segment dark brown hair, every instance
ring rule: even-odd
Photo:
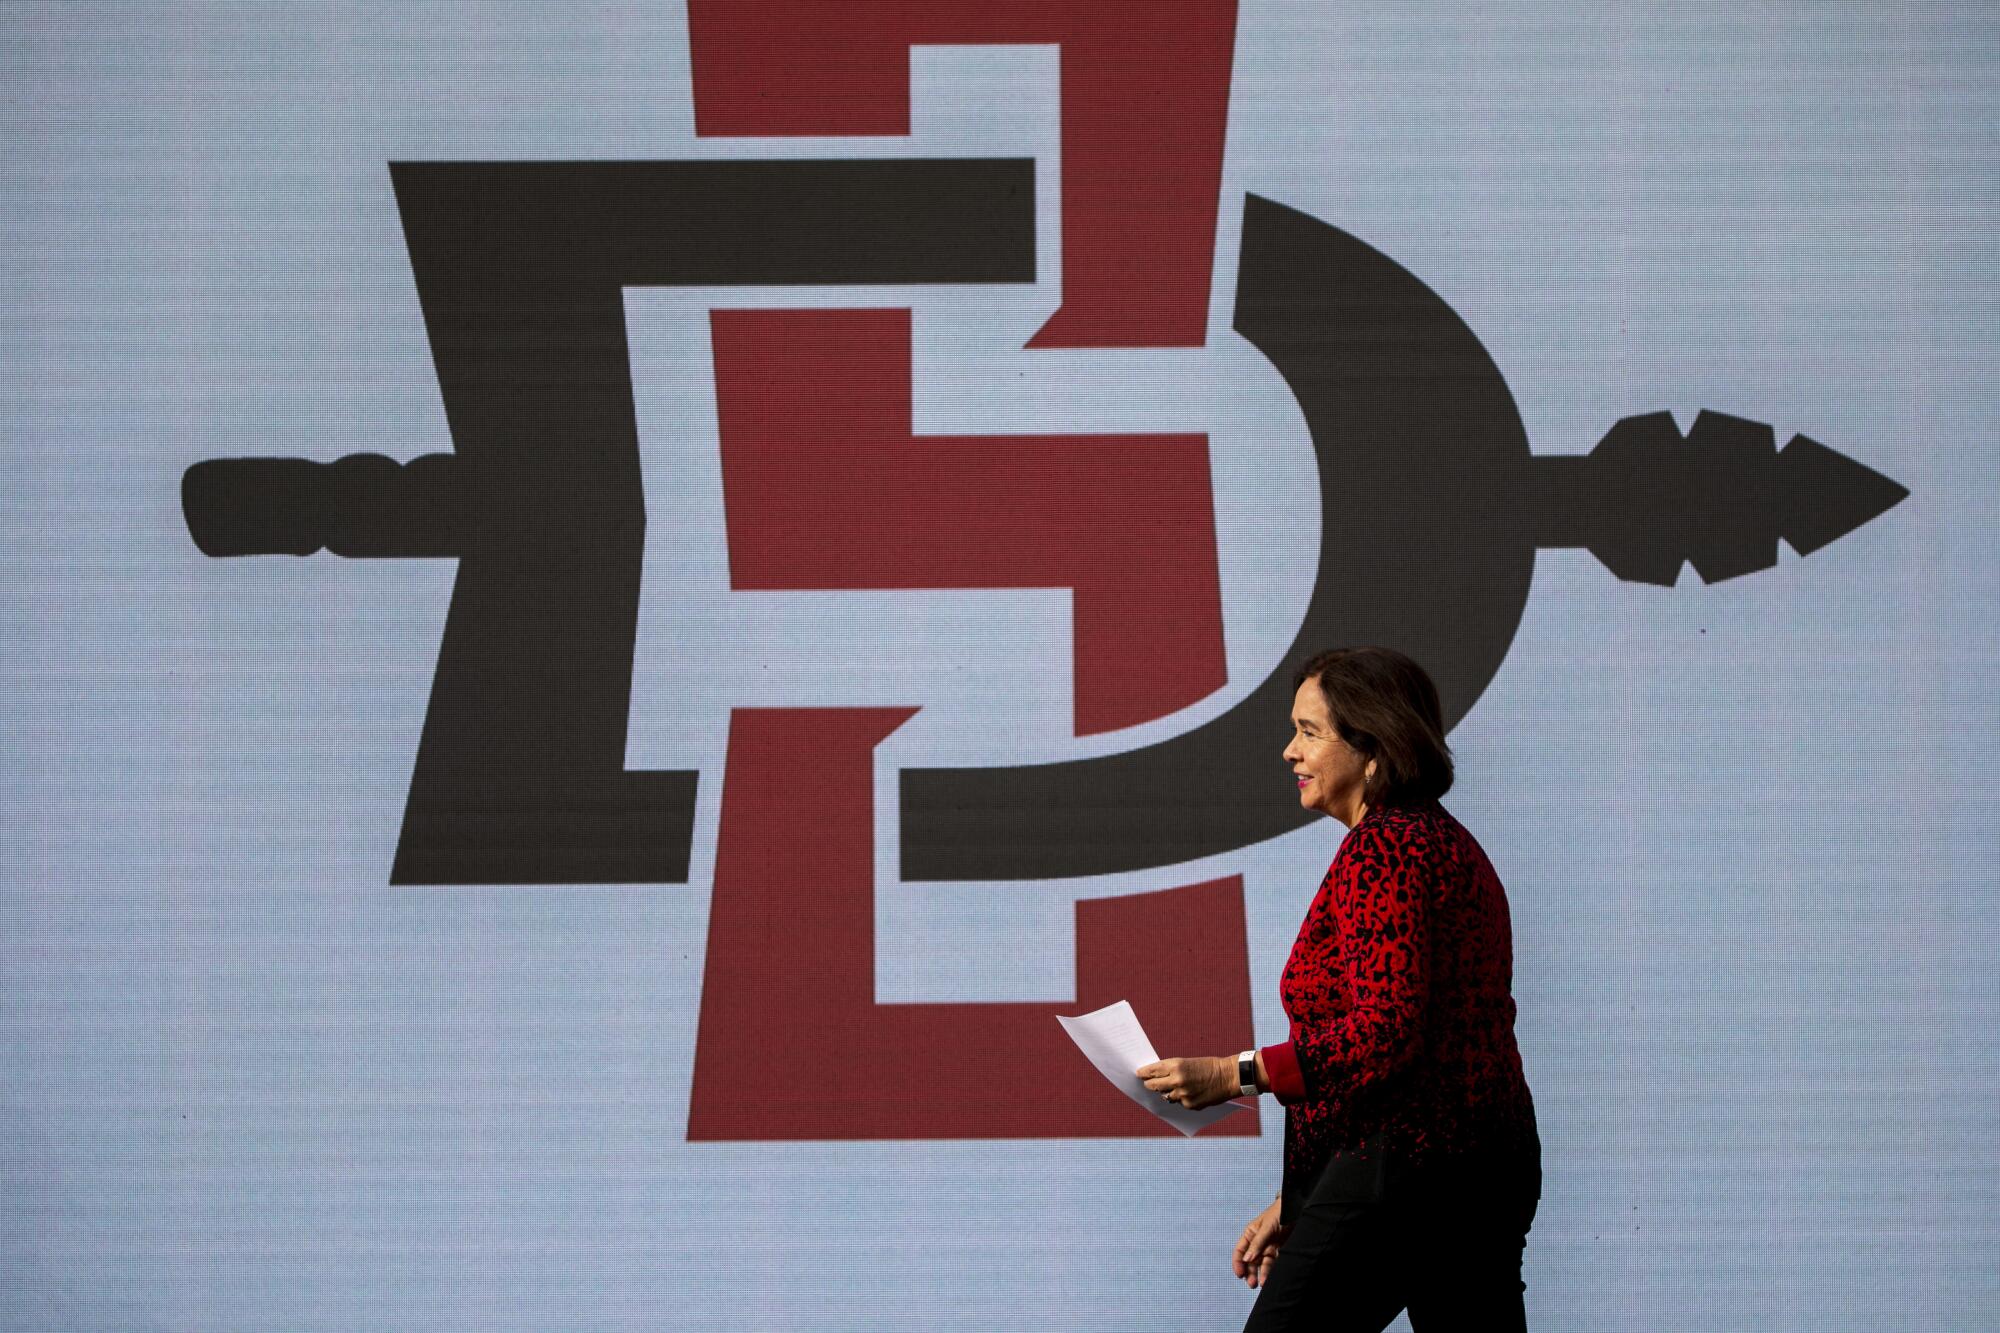
[[[1417,662],[1395,650],[1374,645],[1323,651],[1304,662],[1294,675],[1294,689],[1315,677],[1326,698],[1334,727],[1344,742],[1377,764],[1375,779],[1367,784],[1366,798],[1370,804],[1405,805],[1438,800],[1450,789],[1454,778],[1453,760],[1446,741],[1438,693],[1430,676]]]

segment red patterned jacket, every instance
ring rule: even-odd
[[[1386,1150],[1410,1162],[1477,1149],[1525,1149],[1534,1136],[1534,1112],[1513,1031],[1511,922],[1503,887],[1478,842],[1442,805],[1432,802],[1404,807],[1375,806],[1348,832],[1307,913],[1282,976],[1281,997],[1290,1021],[1290,1041],[1262,1049],[1272,1090],[1286,1107],[1284,1216],[1293,1217],[1332,1153]]]

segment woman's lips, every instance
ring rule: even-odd
[[[1309,776],[1297,776],[1297,785],[1302,788],[1311,780]]]

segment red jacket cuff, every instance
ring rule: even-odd
[[[1292,1043],[1288,1041],[1281,1044],[1261,1048],[1260,1052],[1273,1093],[1281,1103],[1288,1104],[1303,1100],[1306,1094],[1305,1085]]]

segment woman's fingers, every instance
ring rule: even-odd
[[[1253,1289],[1262,1286],[1267,1279],[1279,1248],[1288,1232],[1280,1223],[1280,1205],[1275,1201],[1246,1226],[1237,1243],[1232,1263],[1232,1271]]]
[[[1238,1092],[1233,1062],[1223,1057],[1205,1058],[1164,1059],[1138,1068],[1135,1072],[1148,1092],[1193,1109],[1205,1109],[1228,1100]]]
[[[1251,1281],[1254,1286],[1260,1265],[1267,1263],[1271,1252],[1270,1245],[1277,1228],[1268,1210],[1247,1224],[1236,1243],[1232,1256],[1232,1269],[1236,1277]]]
[[[1248,1256],[1243,1266],[1244,1272],[1241,1274],[1252,1288],[1261,1286],[1268,1276],[1278,1252],[1274,1246],[1259,1244]]]
[[[1173,1100],[1191,1104],[1198,1099],[1197,1084],[1205,1081],[1200,1072],[1201,1061],[1181,1058],[1168,1058],[1139,1067],[1135,1072],[1149,1091],[1166,1096]]]

